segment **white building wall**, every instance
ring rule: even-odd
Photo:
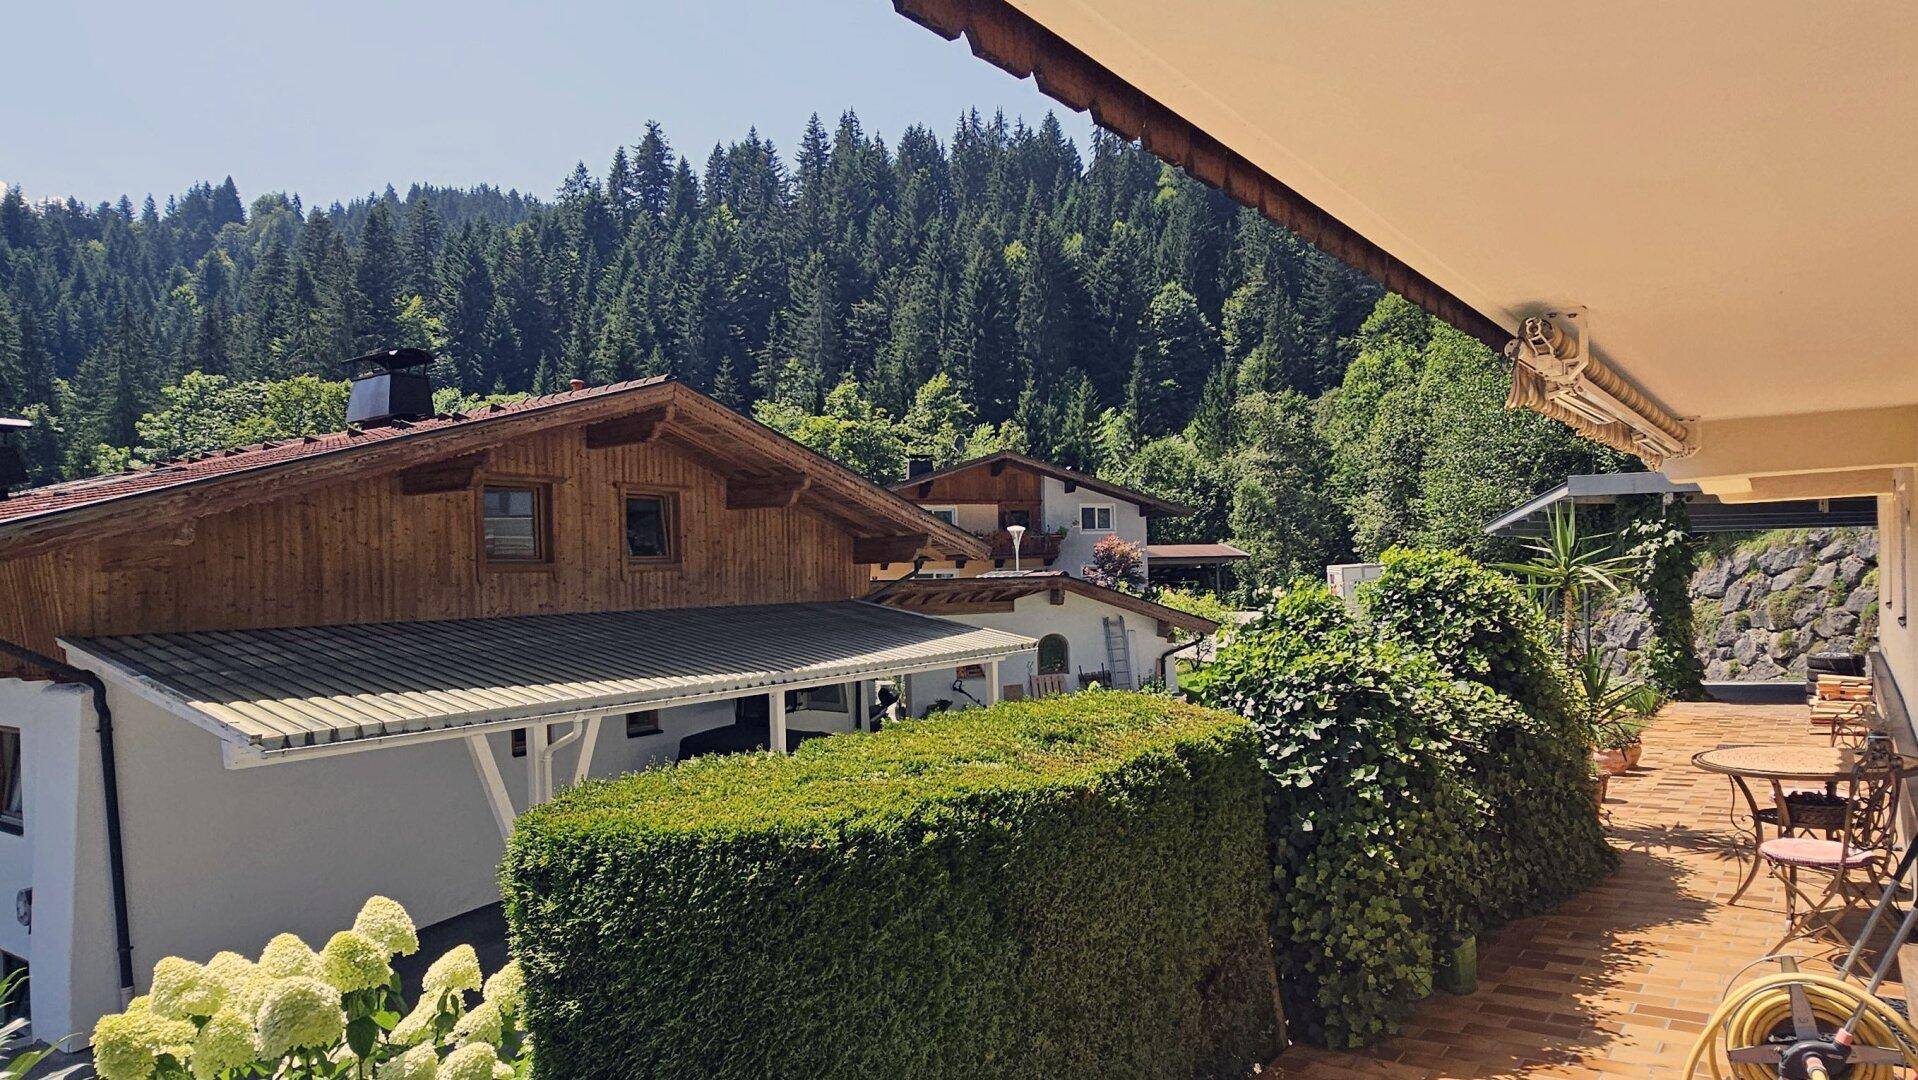
[[[1158,676],[1160,658],[1180,645],[1159,637],[1155,620],[1067,591],[1062,605],[1052,605],[1044,592],[1018,599],[1010,613],[945,614],[940,616],[979,627],[1002,630],[1037,639],[1056,632],[1066,638],[1068,647],[1067,667],[1075,689],[1080,670],[1093,671],[1108,668],[1102,617],[1123,617],[1131,646],[1135,679],[1148,680]],[[956,668],[911,675],[909,699],[914,716],[923,715],[927,707],[940,698],[951,699],[955,708],[972,707],[972,703],[951,689],[956,677]],[[1024,652],[1008,658],[1001,663],[1000,685],[1029,686],[1031,677],[1037,673],[1037,652]],[[965,690],[980,701],[988,701],[984,679],[969,679],[963,682]]]
[[[1914,519],[1918,517],[1918,507],[1914,507],[1914,472],[1908,468],[1898,470],[1894,495],[1879,497],[1879,596],[1880,610],[1879,645],[1909,708],[1918,706],[1918,624],[1909,608],[1918,589],[1918,582],[1914,582],[1912,562],[1918,554],[1918,537],[1914,537]]]
[[[156,961],[167,954],[202,960],[225,948],[255,955],[278,932],[293,931],[316,947],[348,925],[367,896],[380,893],[400,900],[423,926],[497,901],[497,866],[504,847],[465,745],[456,739],[236,770],[225,769],[217,737],[110,683],[109,702],[114,714],[135,970],[141,993]],[[19,928],[0,927],[0,947],[24,956],[31,965],[36,1032],[44,1039],[88,1031],[99,1014],[119,1008],[96,735],[84,688],[0,681],[0,712],[22,725],[27,836],[0,838],[0,901],[30,883],[35,891],[34,930],[27,953],[16,948]],[[620,716],[602,722],[591,775],[603,778],[674,761],[682,736],[734,722],[734,704],[729,700],[663,710],[659,734],[628,739]],[[527,759],[511,757],[509,732],[488,736],[515,807],[525,806]],[[794,710],[790,728],[837,731],[853,727],[852,714]],[[555,753],[555,783],[569,784],[577,763],[578,743]]]
[[[1142,572],[1146,569],[1143,558],[1143,549],[1147,542],[1147,522],[1138,505],[1082,487],[1068,493],[1062,480],[1049,476],[1043,478],[1042,499],[1043,526],[1048,531],[1067,530],[1052,568],[1083,578],[1082,568],[1092,561],[1093,547],[1107,534],[1103,532],[1088,532],[1080,528],[1080,507],[1087,505],[1108,505],[1113,508],[1111,532],[1142,548]]]

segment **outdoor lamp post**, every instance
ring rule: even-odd
[[[1023,537],[1027,530],[1025,526],[1015,524],[1007,527],[1006,531],[1011,536],[1014,547],[1014,568],[1015,572],[1020,570],[1020,549]]]

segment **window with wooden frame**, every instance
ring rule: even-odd
[[[680,548],[678,495],[674,492],[629,487],[623,490],[623,544],[628,563],[643,565],[672,563],[678,560]]]
[[[956,525],[957,507],[948,505],[942,506],[927,506],[923,508],[931,515],[950,525]]]
[[[538,567],[551,562],[551,486],[545,482],[489,480],[481,487],[480,510],[480,538],[482,562],[491,568]]]

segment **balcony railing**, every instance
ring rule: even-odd
[[[1029,564],[1032,569],[1049,564],[1058,556],[1064,535],[1035,531],[1027,532],[1019,546],[1018,555],[1022,564]],[[1010,534],[1003,529],[979,535],[991,545],[991,558],[1010,562],[1014,557],[1014,546]]]

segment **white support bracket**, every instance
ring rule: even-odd
[[[516,813],[488,737],[483,734],[467,735],[464,740],[481,783],[482,788],[502,838],[509,838]]]
[[[601,728],[607,718],[602,715],[590,718],[584,721],[584,731],[580,749],[574,771],[573,786],[577,786],[585,782],[590,774],[590,770]]]
[[[788,753],[787,728],[787,719],[784,690],[776,689],[768,694],[769,716],[769,737],[770,747],[773,752],[783,754]]]

